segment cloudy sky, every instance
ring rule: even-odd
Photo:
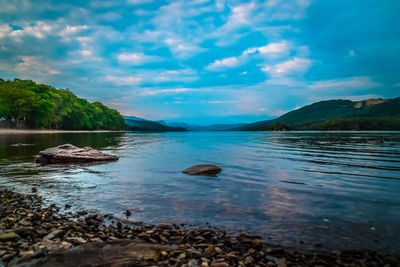
[[[312,102],[328,99],[344,99],[359,100],[368,98],[400,96],[400,28],[398,23],[400,0],[270,0],[266,1],[182,0],[161,1],[157,0],[72,0],[68,1],[18,0],[0,0],[0,77],[4,79],[22,78],[52,85],[58,88],[69,88],[79,96],[92,101],[101,101],[125,114],[158,120],[180,121],[203,124],[219,122],[240,122],[271,118]]]

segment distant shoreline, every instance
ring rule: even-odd
[[[52,130],[42,129],[44,130],[38,129],[0,129],[0,135],[3,134],[50,134],[69,133],[100,133],[119,132],[126,132],[124,131],[101,130]]]

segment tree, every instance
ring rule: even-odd
[[[3,117],[13,118],[16,123],[19,117],[24,117],[30,127],[50,128],[59,129],[82,129],[93,130],[98,129],[121,130],[125,129],[125,121],[118,111],[109,108],[105,106],[100,102],[90,103],[84,99],[79,98],[68,89],[56,89],[50,86],[42,84],[37,84],[33,81],[27,80],[14,79],[13,81],[8,81],[0,80],[0,116]]]

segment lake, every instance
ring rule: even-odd
[[[36,186],[40,195],[44,197],[47,203],[55,203],[62,207],[68,202],[75,210],[91,210],[124,218],[123,212],[128,209],[133,213],[129,220],[150,223],[172,222],[204,226],[208,223],[229,231],[242,229],[250,233],[261,235],[267,242],[308,248],[329,249],[362,248],[399,252],[400,244],[400,132],[191,132],[169,133],[132,133],[5,134],[0,135],[0,188],[13,188],[16,192],[28,193]],[[70,143],[77,146],[90,146],[120,157],[119,161],[106,164],[87,167],[79,166],[39,166],[32,162],[34,157],[41,150],[65,143]],[[190,176],[180,173],[186,168],[199,163],[218,164],[224,170],[216,177]]]

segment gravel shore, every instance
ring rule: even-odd
[[[227,235],[225,231],[220,231],[210,228],[186,228],[181,225],[171,224],[150,225],[146,224],[133,224],[121,222],[112,217],[95,214],[89,214],[85,211],[74,213],[70,212],[60,213],[60,208],[55,206],[44,207],[41,199],[33,188],[33,194],[25,195],[6,190],[0,191],[0,266],[144,266],[185,266],[189,267],[202,266],[222,267],[227,266],[384,266],[400,266],[400,255],[381,255],[374,251],[353,249],[344,251],[332,251],[328,253],[307,253],[291,248],[282,247],[265,243],[257,236],[250,236],[245,234]],[[130,212],[126,211],[129,217]]]

